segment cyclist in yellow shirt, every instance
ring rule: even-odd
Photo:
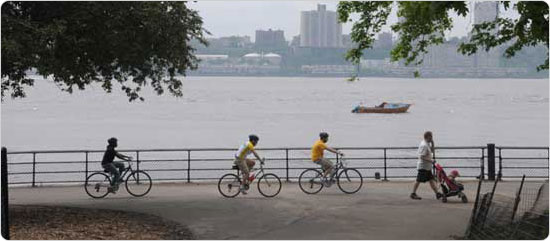
[[[323,157],[324,151],[325,149],[336,154],[343,156],[344,154],[341,152],[326,145],[327,144],[329,135],[325,132],[321,132],[320,135],[320,139],[316,141],[311,150],[311,160],[316,164],[320,165],[324,171],[323,176],[326,178],[328,174],[333,172],[334,171],[333,167],[333,163],[329,160]]]
[[[247,156],[252,152],[258,161],[262,162],[261,157],[255,152],[254,148],[257,144],[259,140],[259,137],[255,135],[249,135],[249,141],[240,146],[240,147],[235,155],[235,159],[234,163],[238,166],[241,171],[243,176],[243,180],[241,184],[240,190],[241,188],[241,193],[246,194],[246,187],[249,182],[249,176],[250,170],[255,166],[255,161],[247,158]]]

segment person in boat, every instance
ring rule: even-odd
[[[375,106],[378,108],[383,108],[389,103],[385,102],[380,103],[382,104]]]

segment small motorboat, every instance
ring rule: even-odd
[[[382,103],[381,105],[373,107],[356,106],[352,111],[352,113],[403,113],[407,112],[407,111],[411,105],[412,104],[398,103]]]

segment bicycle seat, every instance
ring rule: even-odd
[[[237,170],[239,170],[239,167],[237,165],[233,165],[232,168],[232,169]]]
[[[109,173],[109,170],[107,169],[102,170],[106,173]]]

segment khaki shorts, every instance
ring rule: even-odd
[[[249,174],[249,168],[247,164],[246,159],[242,160],[241,160],[237,157],[235,157],[234,164],[238,166],[239,170],[243,172],[245,174]]]
[[[324,171],[325,171],[333,167],[333,163],[327,159],[323,158],[322,158],[315,161],[313,162],[316,164],[321,165],[321,166],[323,170]]]

